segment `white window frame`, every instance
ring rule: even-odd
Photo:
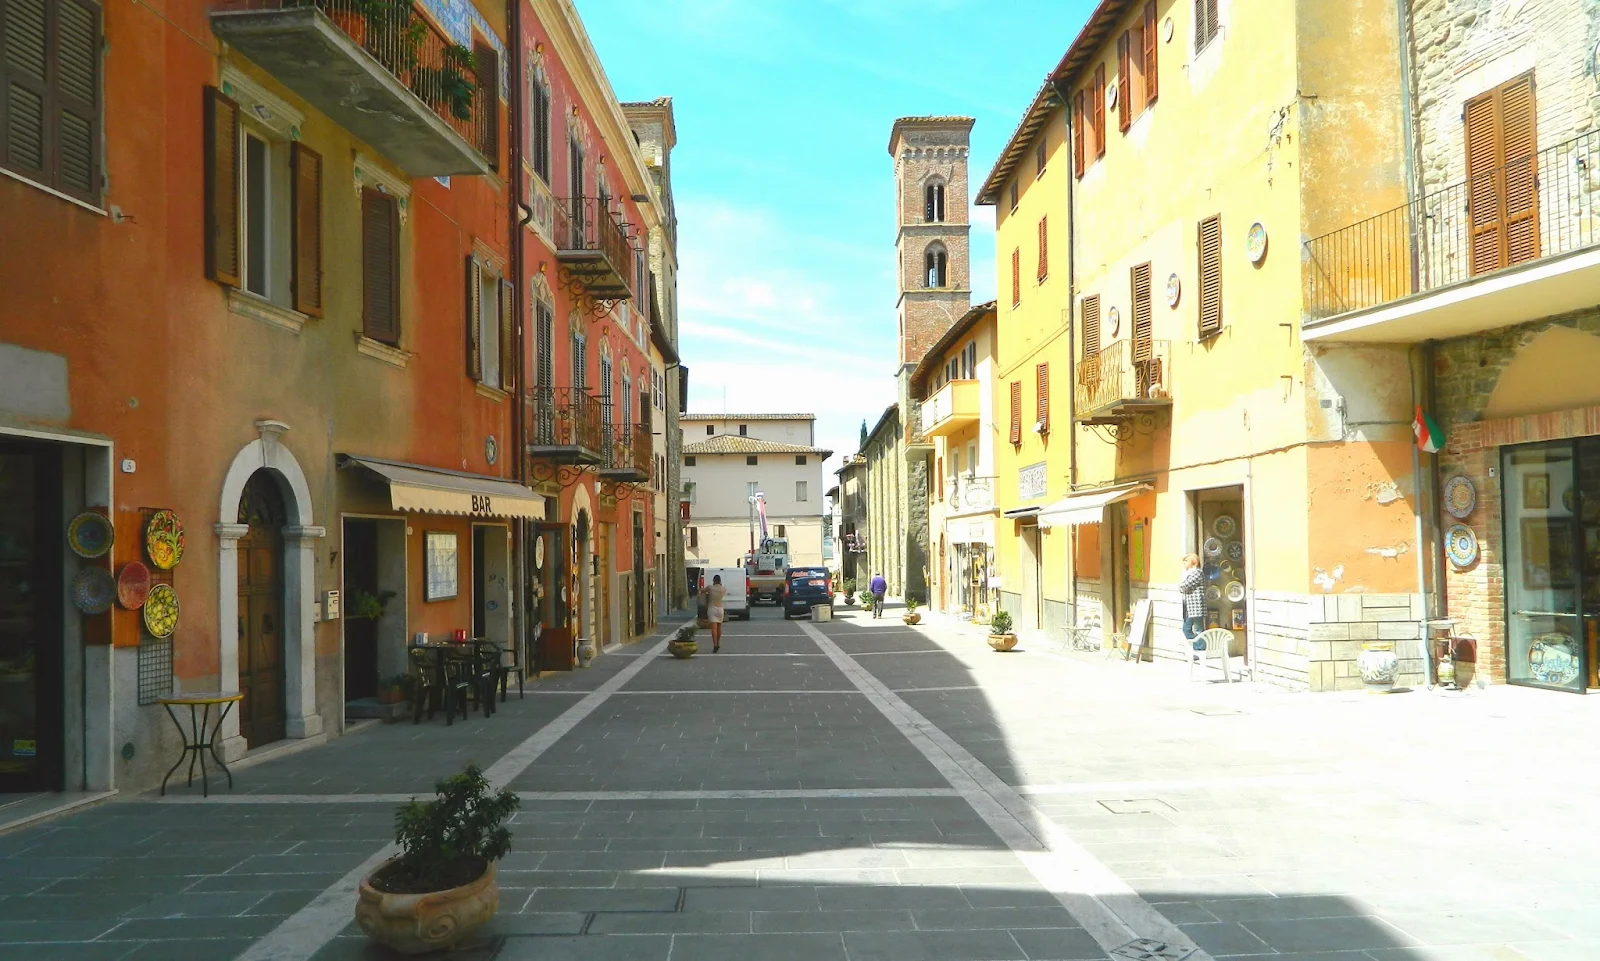
[[[795,499],[797,503],[805,503],[808,499],[808,483],[804,480],[797,480],[795,483]]]

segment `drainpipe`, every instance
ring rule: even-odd
[[[1069,356],[1068,374],[1070,388],[1067,392],[1068,413],[1069,493],[1076,491],[1078,484],[1076,406],[1076,337],[1074,304],[1076,288],[1075,279],[1076,246],[1075,213],[1075,173],[1069,168],[1066,172],[1066,225],[1069,233],[1066,264],[1068,291],[1068,299],[1066,307]],[[1070,525],[1068,533],[1069,538],[1067,565],[1068,624],[1077,627],[1076,557],[1078,546],[1078,526]],[[1056,99],[1068,112],[1066,131],[1070,152],[1071,146],[1070,98],[1060,78],[1052,78],[1051,85]],[[1063,160],[1063,167],[1067,166],[1068,161]]]
[[[526,329],[523,306],[527,297],[523,237],[532,212],[524,213],[524,185],[522,168],[523,50],[521,23],[522,0],[507,0],[507,48],[509,62],[507,180],[510,186],[509,208],[511,229],[509,240],[510,273],[513,279],[512,300],[516,319],[512,327],[516,358],[512,382],[516,388],[511,409],[513,452],[512,476],[519,484],[526,481],[526,427],[524,413],[528,367],[526,360]],[[529,539],[529,522],[524,518],[513,522],[512,541],[513,610],[512,637],[519,651],[525,651],[527,636],[530,632],[531,598],[528,592],[524,556]]]

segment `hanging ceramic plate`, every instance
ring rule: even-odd
[[[92,567],[81,569],[74,578],[72,592],[74,605],[84,614],[91,615],[101,614],[110,609],[117,595],[116,585],[110,573],[102,568]]]
[[[1202,571],[1206,579],[1214,581],[1220,579],[1222,573],[1217,563],[1213,562],[1208,562],[1203,566]]]
[[[1205,596],[1208,601],[1215,602],[1220,601],[1222,594],[1221,588],[1214,584],[1207,587]]]
[[[1458,519],[1466,519],[1475,507],[1475,487],[1466,476],[1456,475],[1445,484],[1443,495],[1444,507],[1449,514]]]
[[[1231,515],[1220,515],[1213,521],[1213,533],[1219,537],[1225,539],[1232,537],[1237,529],[1237,522]]]
[[[146,629],[152,637],[159,638],[170,637],[174,631],[179,615],[179,604],[177,594],[170,584],[156,584],[149,592],[143,608],[143,618]]]
[[[1244,548],[1241,541],[1232,541],[1227,544],[1225,551],[1228,558],[1233,561],[1237,562],[1242,560],[1244,556]]]
[[[67,532],[69,546],[79,557],[92,558],[103,556],[111,549],[114,539],[114,529],[108,517],[94,511],[85,511],[76,515],[69,524]]]
[[[1471,528],[1464,524],[1456,524],[1451,526],[1447,532],[1445,549],[1448,557],[1457,567],[1464,568],[1474,563],[1478,556],[1478,546],[1475,534]]]
[[[178,564],[183,554],[185,543],[184,530],[176,514],[168,509],[153,514],[146,528],[146,549],[152,563],[159,569],[170,570]]]
[[[1245,596],[1245,589],[1243,584],[1239,581],[1235,580],[1227,584],[1224,590],[1225,595],[1231,603],[1237,604],[1243,601]]]
[[[1227,561],[1223,561],[1219,568],[1222,574],[1232,580],[1237,571],[1234,563]]]
[[[133,561],[123,566],[117,577],[117,600],[122,607],[129,610],[139,609],[145,602],[151,588],[151,575],[149,570],[142,562]]]
[[[1178,275],[1175,272],[1169,275],[1166,288],[1166,295],[1169,308],[1174,308],[1177,306],[1181,296],[1181,283]]]
[[[1559,632],[1551,632],[1537,637],[1530,646],[1528,654],[1529,667],[1532,678],[1541,683],[1559,686],[1569,685],[1579,676],[1580,664],[1576,646],[1569,635]]]
[[[1223,549],[1223,542],[1217,537],[1210,537],[1205,540],[1203,547],[1205,555],[1209,557],[1214,557],[1220,555]]]
[[[1247,234],[1246,243],[1247,255],[1252,263],[1259,263],[1265,255],[1267,247],[1267,234],[1262,223],[1256,222],[1250,228]]]

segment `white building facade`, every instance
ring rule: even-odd
[[[769,535],[788,538],[792,564],[799,567],[823,565],[824,517],[827,509],[823,463],[832,452],[815,446],[815,417],[811,414],[685,414],[682,419],[682,490],[689,515],[684,551],[687,556],[717,566],[736,566],[751,547],[753,518],[750,497],[759,492],[764,495]]]

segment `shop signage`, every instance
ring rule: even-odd
[[[484,494],[475,494],[471,496],[471,512],[474,514],[493,514],[493,509],[490,495]]]
[[[1038,499],[1045,497],[1047,492],[1047,478],[1046,463],[1042,462],[1022,468],[1018,474],[1018,494],[1020,502]]]

